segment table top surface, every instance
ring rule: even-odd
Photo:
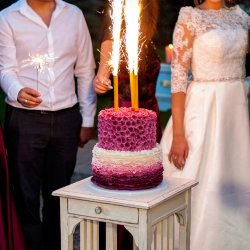
[[[198,182],[194,180],[183,179],[173,178],[165,178],[161,184],[156,187],[151,189],[134,191],[118,190],[110,190],[102,188],[98,186],[91,182],[91,177],[87,178],[57,190],[52,193],[54,196],[58,196],[63,197],[70,199],[75,199],[87,201],[100,202],[132,207],[143,208],[148,209],[158,204],[190,189],[198,184]]]

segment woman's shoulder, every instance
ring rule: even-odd
[[[247,28],[249,29],[250,27],[250,18],[249,14],[245,11],[238,5],[234,6],[234,11],[238,14],[236,15],[240,16],[242,23]]]
[[[179,15],[190,15],[194,13],[195,7],[189,6],[185,6],[180,8]]]
[[[236,11],[236,12],[241,14],[244,15],[249,16],[245,10],[243,10],[243,7],[242,9],[240,5],[236,5],[232,7],[231,8],[231,9]]]
[[[192,12],[195,8],[196,7],[189,6],[185,6],[180,8],[180,13],[179,11],[180,14],[185,13],[192,13]]]
[[[179,21],[181,20],[187,22],[192,19],[192,17],[194,14],[194,10],[195,8],[191,6],[184,6],[186,7],[181,7],[179,13],[178,19]]]
[[[238,5],[237,5],[233,7],[236,13],[237,13],[242,16],[246,18],[250,18],[248,13],[244,10]]]

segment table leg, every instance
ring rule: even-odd
[[[133,241],[133,250],[138,250],[138,248],[134,240]]]
[[[67,198],[62,198],[61,196],[60,201],[60,210],[61,228],[61,250],[73,250],[73,236],[70,232],[68,223],[67,208]]]
[[[183,210],[177,213],[178,221],[180,225],[179,240],[180,238],[180,250],[190,250],[190,229],[191,211],[191,190],[187,190],[189,191],[186,191],[186,202],[187,206],[186,209]]]
[[[149,220],[148,215],[148,211],[143,209],[139,209],[139,250],[149,250],[151,249],[152,235],[152,226]]]

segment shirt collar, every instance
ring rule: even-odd
[[[22,10],[26,10],[29,6],[26,0],[19,0],[17,3],[16,7],[18,8],[16,9]],[[66,2],[65,2],[61,0],[55,0],[56,4],[56,7],[60,9],[64,9],[62,8],[66,7]]]
[[[42,25],[45,25],[41,23],[40,22],[37,18],[34,11],[32,9],[28,4],[26,0],[19,0],[16,4],[16,10],[18,10],[24,15],[30,19],[36,22],[38,22]],[[67,6],[66,2],[65,2],[61,0],[55,0],[56,2],[56,8],[53,15],[55,17]]]

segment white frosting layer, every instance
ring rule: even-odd
[[[110,166],[120,168],[120,167],[124,168],[126,167],[130,168],[133,167],[135,168],[139,166],[142,167],[147,167],[162,162],[162,158],[161,149],[160,145],[158,144],[151,150],[133,151],[135,152],[127,151],[108,150],[98,147],[98,144],[96,144],[93,149],[93,153],[92,164],[96,166]]]

